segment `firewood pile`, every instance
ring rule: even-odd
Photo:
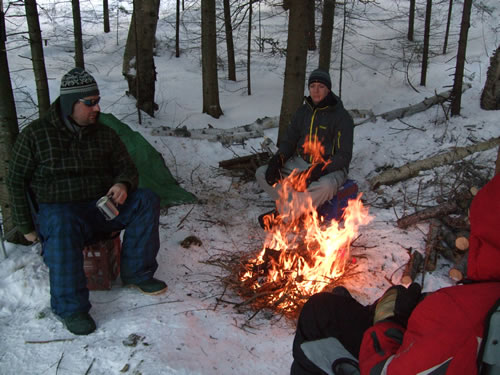
[[[428,221],[429,225],[424,253],[415,250],[410,253],[410,258],[403,272],[401,283],[406,285],[415,280],[419,272],[431,272],[435,270],[438,258],[442,257],[449,261],[452,265],[449,271],[449,277],[457,282],[463,279],[466,275],[467,260],[469,245],[470,224],[468,217],[468,209],[473,198],[478,191],[476,187],[458,192],[450,199],[434,206],[419,210],[412,214],[404,216],[397,220],[398,227],[404,229],[423,221]]]

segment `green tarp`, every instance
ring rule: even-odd
[[[166,207],[184,203],[192,203],[197,201],[196,196],[180,187],[165,164],[162,157],[141,134],[133,130],[127,125],[111,114],[104,113],[100,113],[99,118],[99,122],[115,130],[125,145],[139,171],[139,187],[145,187],[150,189],[160,196],[161,200],[161,206]]]

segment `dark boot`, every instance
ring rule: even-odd
[[[274,209],[272,210],[267,212],[263,214],[258,217],[258,222],[262,229],[271,229],[272,227],[272,220],[279,216],[278,210]],[[270,217],[265,220],[263,219],[267,216],[269,216]],[[266,226],[266,221],[268,226],[267,228]]]

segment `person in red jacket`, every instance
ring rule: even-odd
[[[320,293],[311,297],[304,307],[300,315],[293,347],[294,360],[291,371],[291,375],[316,374],[409,374],[493,374],[500,370],[499,365],[486,371],[478,357],[483,353],[487,325],[493,310],[497,311],[500,301],[500,174],[496,176],[481,189],[472,202],[470,209],[471,228],[467,278],[463,284],[440,289],[422,298],[419,284],[413,284],[407,289],[402,286],[392,287],[372,305],[362,306],[342,287],[334,289],[332,293]]]

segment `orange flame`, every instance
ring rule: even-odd
[[[318,214],[310,198],[305,199],[298,199],[297,194],[304,194],[306,174],[294,170],[289,176],[282,180],[279,186],[278,217],[269,215],[264,218],[268,231],[263,248],[256,259],[252,261],[253,267],[241,276],[241,280],[255,279],[254,288],[258,289],[261,282],[292,283],[298,296],[309,296],[320,291],[327,285],[343,274],[349,259],[351,242],[357,237],[359,226],[368,224],[372,218],[361,202],[361,193],[356,199],[350,200],[344,212],[342,224],[334,220],[326,222]],[[307,142],[304,149],[314,156],[313,160],[324,162],[321,158],[322,153],[322,146],[317,142]],[[265,264],[266,268],[265,280],[259,280],[255,272],[260,266]],[[281,294],[274,296],[274,301],[280,301]],[[292,307],[280,305],[282,309]]]

